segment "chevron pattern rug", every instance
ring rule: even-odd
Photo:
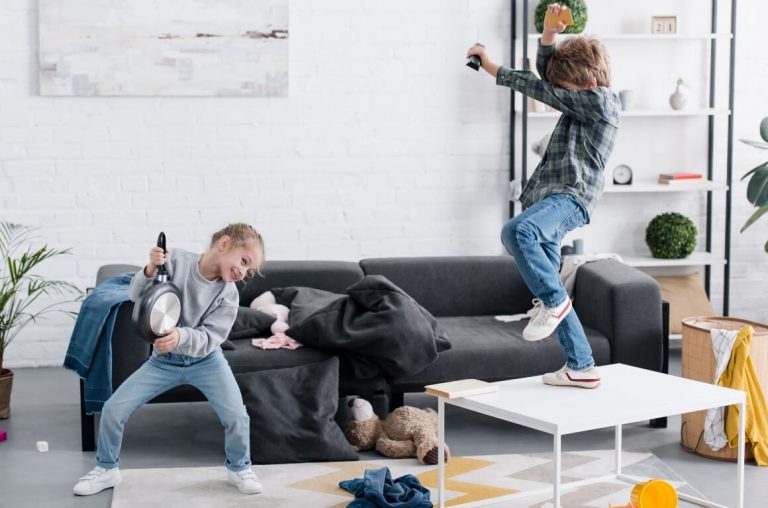
[[[264,493],[247,497],[226,483],[226,473],[223,467],[144,469],[122,469],[123,483],[114,489],[111,508],[209,508],[260,507],[268,508],[341,508],[348,505],[353,497],[338,487],[339,481],[362,477],[365,469],[389,467],[393,478],[408,474],[416,475],[421,483],[431,489],[433,503],[437,498],[437,467],[420,465],[415,459],[391,460],[368,454],[358,462],[309,463],[253,466],[265,488]],[[485,506],[500,508],[551,508],[551,490],[542,495],[522,497],[516,500],[511,494],[549,486],[552,473],[551,453],[453,457],[446,470],[446,507],[469,507],[481,503]],[[560,502],[566,508],[607,508],[609,504],[626,505],[629,501],[632,485],[618,481],[607,481],[565,491]],[[605,475],[613,470],[613,450],[563,453],[562,482],[566,482]],[[623,452],[623,472],[630,475],[666,479],[680,491],[703,497],[652,453]],[[693,506],[681,501],[680,507]]]

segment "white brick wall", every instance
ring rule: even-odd
[[[291,0],[290,97],[270,99],[212,98],[46,98],[36,94],[37,3],[32,0],[4,0],[0,5],[0,207],[2,218],[40,226],[43,238],[51,245],[73,248],[74,256],[50,262],[45,272],[85,287],[93,283],[98,265],[117,262],[142,263],[159,230],[166,230],[170,245],[200,251],[213,231],[230,221],[250,221],[264,233],[270,259],[357,259],[371,256],[412,255],[500,254],[498,232],[507,213],[508,93],[463,67],[466,47],[480,38],[502,60],[509,62],[509,8],[507,0],[440,0],[355,2],[351,0]],[[736,137],[756,137],[758,120],[765,115],[766,60],[755,61],[753,48],[762,46],[761,27],[745,13],[758,7],[758,0],[741,0]],[[768,220],[745,235],[733,234],[732,314],[768,322],[768,310],[761,297],[768,275],[768,256],[760,250],[768,235]],[[24,332],[5,354],[8,366],[55,365],[62,361],[72,323],[57,317]],[[735,148],[736,176],[756,164],[766,154],[739,144]],[[750,212],[740,183],[734,196],[734,225],[737,229]]]

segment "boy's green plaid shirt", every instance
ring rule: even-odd
[[[554,85],[546,80],[546,63],[555,50],[555,45],[543,46],[539,42],[537,54],[537,68],[543,79],[538,79],[531,71],[517,71],[502,66],[497,73],[497,84],[505,86],[551,106],[562,113],[552,134],[545,154],[526,184],[520,199],[525,209],[550,194],[563,193],[572,194],[578,197],[585,207],[589,219],[603,190],[604,182],[603,169],[613,147],[619,124],[620,103],[617,94],[605,86],[587,90],[572,91]]]

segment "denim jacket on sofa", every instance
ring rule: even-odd
[[[85,380],[84,398],[86,414],[100,412],[104,403],[112,395],[112,363],[111,340],[113,330],[120,304],[129,300],[129,287],[135,273],[129,272],[111,278],[98,285],[82,304],[71,336],[64,362],[64,367],[74,371]]]

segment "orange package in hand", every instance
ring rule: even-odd
[[[556,28],[559,22],[563,22],[567,26],[573,25],[573,20],[572,16],[571,11],[568,7],[562,6],[558,15],[554,15],[547,11],[545,15],[545,26],[548,28]]]

